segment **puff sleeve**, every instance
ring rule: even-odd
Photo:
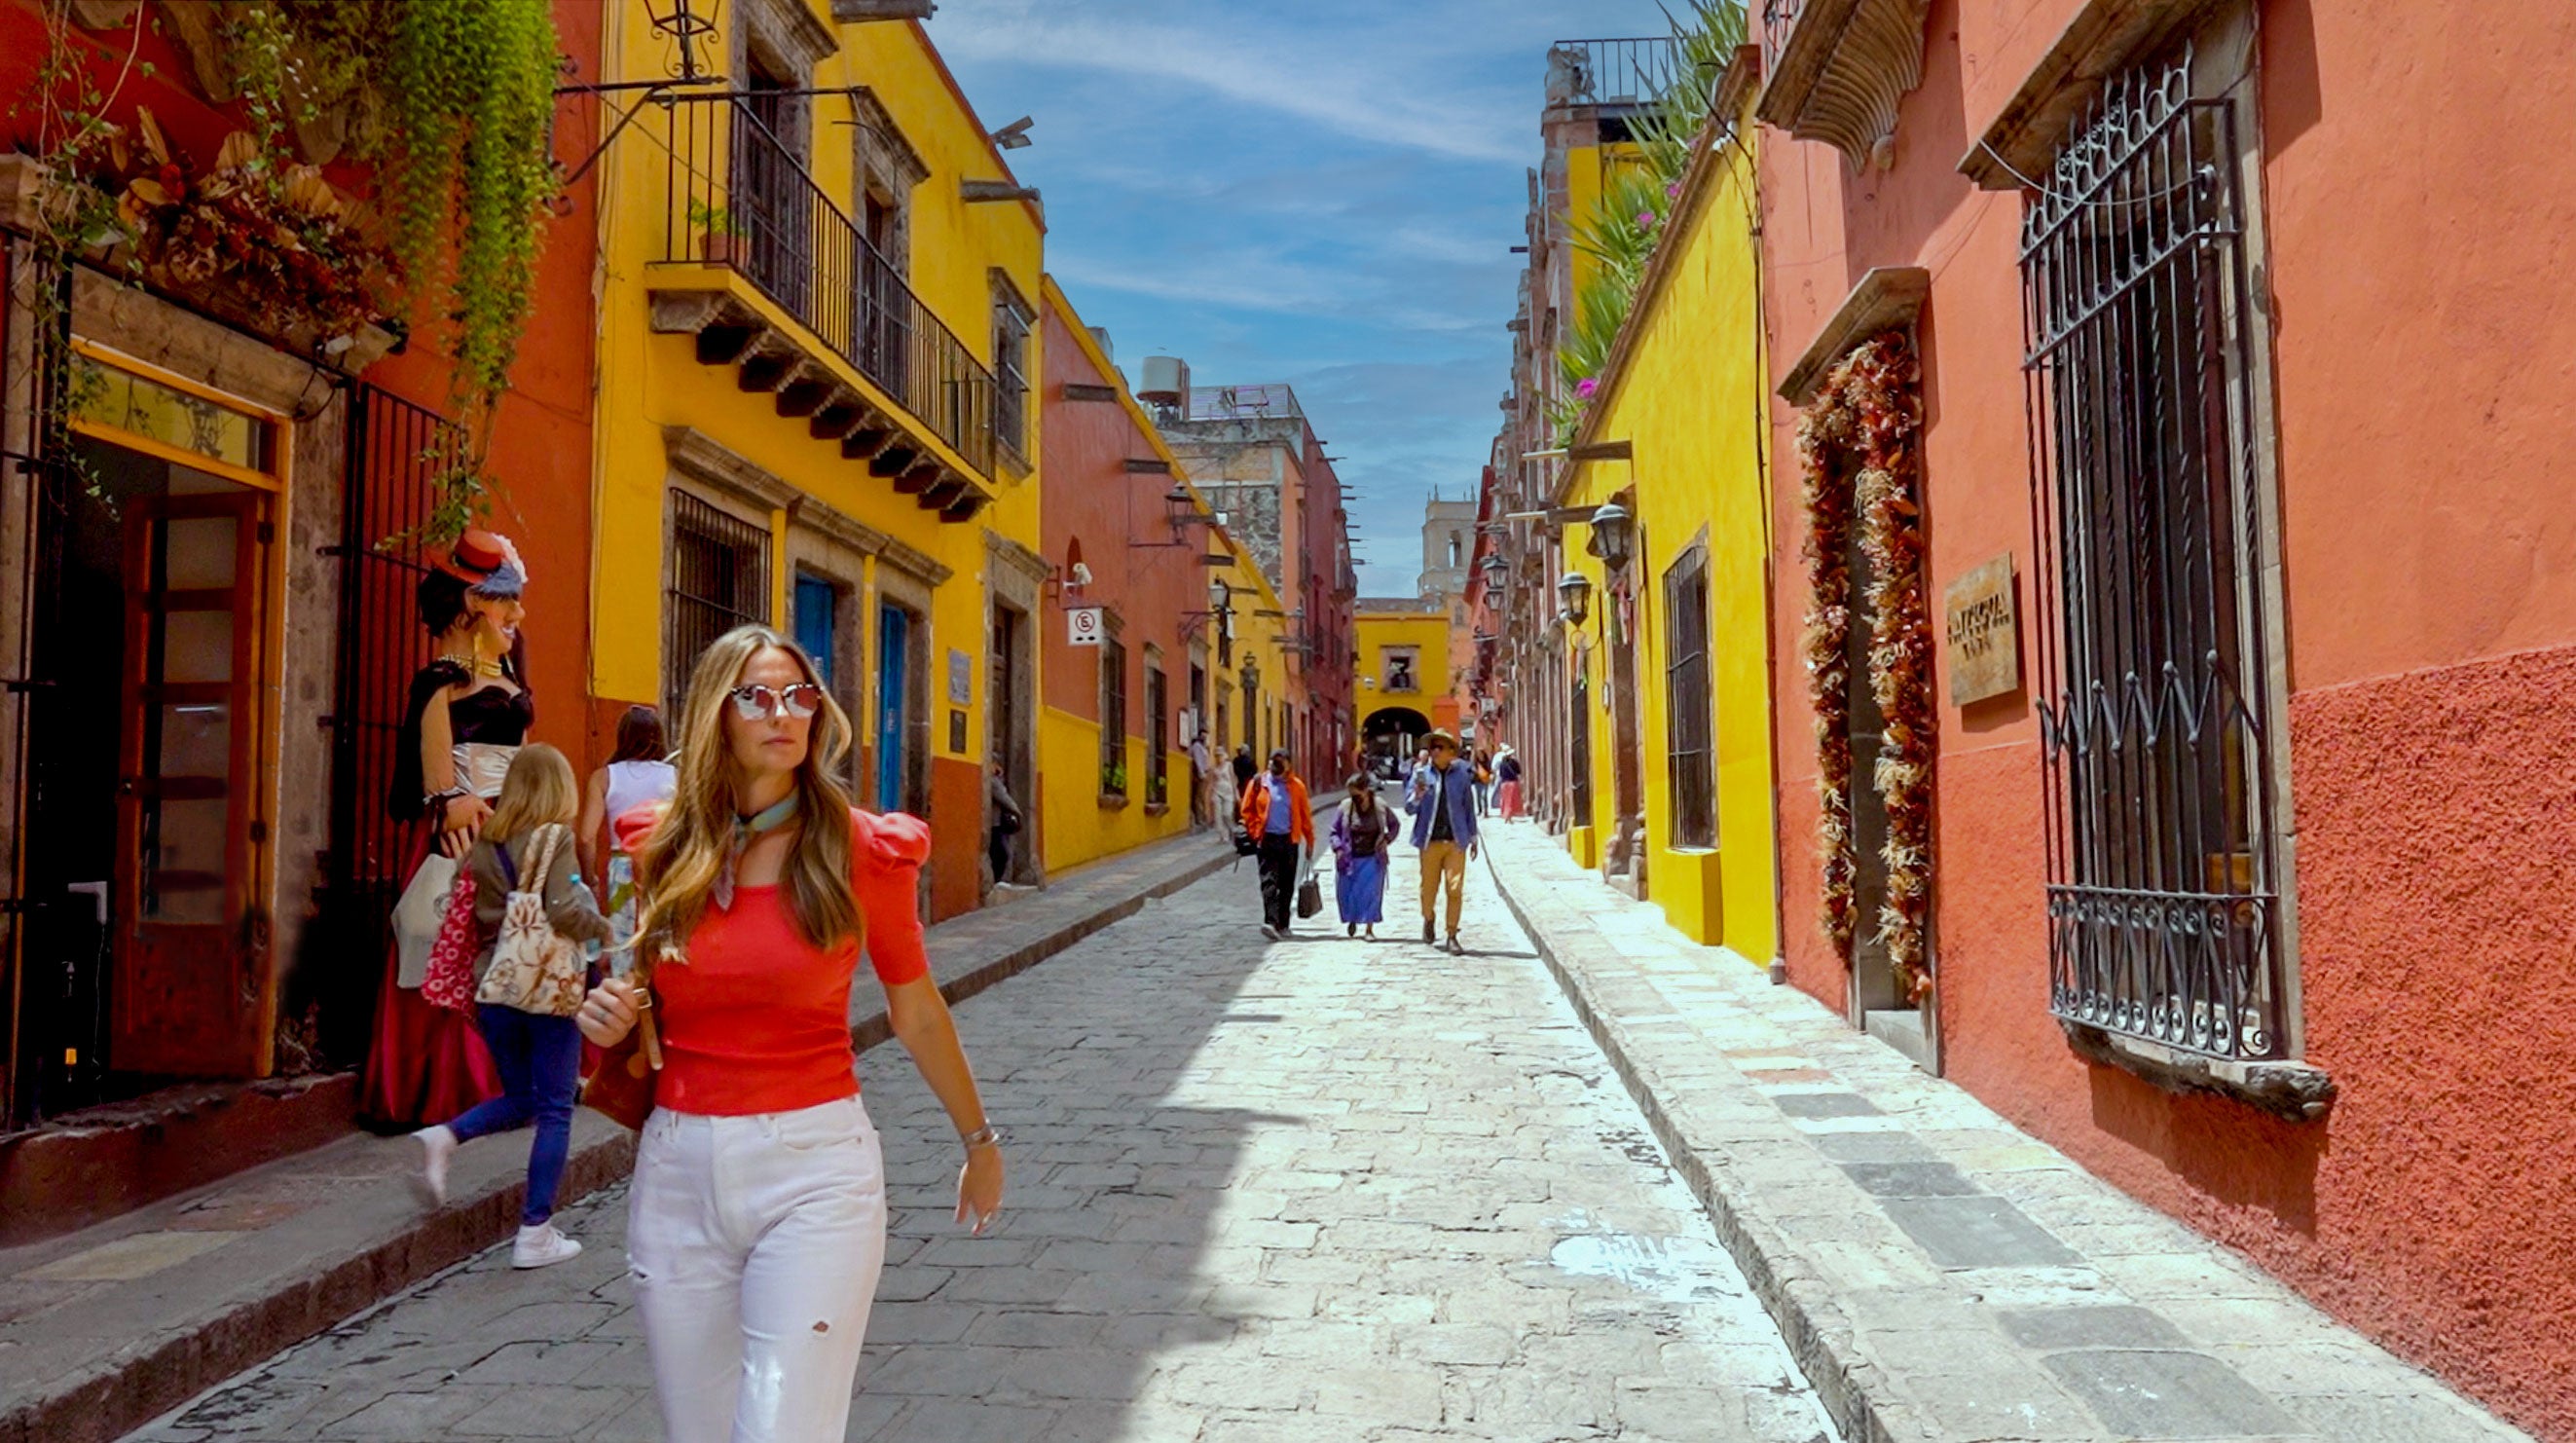
[[[867,954],[882,985],[895,986],[929,975],[925,930],[918,911],[918,877],[930,850],[930,830],[922,819],[903,813],[874,814],[853,809],[852,864],[854,892],[865,920]]]

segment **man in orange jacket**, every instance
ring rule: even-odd
[[[1284,748],[1271,753],[1268,768],[1244,787],[1238,812],[1246,832],[1258,840],[1257,860],[1264,911],[1263,934],[1274,940],[1289,934],[1301,844],[1310,851],[1315,841],[1311,803],[1305,783],[1292,772],[1288,752]]]

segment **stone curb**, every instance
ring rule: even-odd
[[[251,1284],[256,1294],[166,1331],[67,1363],[53,1378],[41,1378],[40,1359],[13,1357],[0,1391],[0,1443],[108,1443],[249,1367],[491,1247],[514,1233],[524,1192],[524,1165],[495,1154],[476,1167],[460,1156],[447,1206],[432,1213],[398,1209],[385,1218],[313,1218],[316,1249],[294,1273]],[[1102,880],[1110,895],[1085,906],[1085,873],[1077,873],[1027,899],[954,918],[931,929],[933,949],[969,955],[938,973],[942,993],[952,1004],[989,988],[1234,862],[1231,847],[1194,833],[1098,861],[1089,875],[1135,872],[1121,884]],[[566,1206],[626,1176],[633,1166],[634,1136],[592,1113],[579,1112],[560,1198]],[[852,1017],[853,1044],[863,1052],[892,1035],[879,1007]],[[384,1147],[387,1141],[353,1136],[328,1145],[333,1149]],[[290,1156],[266,1168],[292,1169],[300,1159]]]
[[[1848,1443],[1896,1443],[1939,1435],[1931,1420],[1889,1395],[1879,1369],[1856,1349],[1857,1331],[1829,1284],[1770,1222],[1739,1205],[1712,1171],[1706,1151],[1692,1143],[1667,1108],[1651,1067],[1640,1060],[1623,1026],[1597,1004],[1581,975],[1559,955],[1559,941],[1532,918],[1486,847],[1483,858],[1497,890],[1589,1034],[1604,1053],[1674,1167],[1709,1216],[1719,1236],[1778,1327],[1803,1375],[1808,1379]]]

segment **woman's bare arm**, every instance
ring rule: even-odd
[[[605,812],[608,771],[604,766],[594,770],[587,781],[576,831],[576,849],[583,876],[605,902],[608,884],[605,873]]]
[[[885,987],[891,1031],[904,1044],[925,1082],[941,1102],[961,1138],[977,1132],[988,1124],[978,1090],[948,1008],[933,978],[927,975]],[[968,1148],[959,1186],[958,1221],[973,1220],[976,1233],[981,1233],[999,1208],[1005,1172],[998,1146],[987,1144]]]

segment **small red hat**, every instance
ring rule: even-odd
[[[489,579],[510,560],[504,541],[493,533],[477,528],[467,530],[459,537],[449,556],[438,563],[441,570],[469,583],[479,583]]]

